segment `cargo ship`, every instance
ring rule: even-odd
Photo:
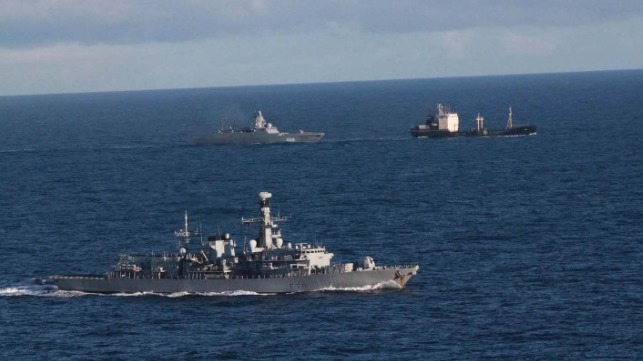
[[[522,125],[514,126],[513,121],[512,108],[509,106],[509,115],[505,129],[494,129],[486,128],[484,124],[484,119],[479,112],[476,121],[476,128],[461,130],[459,128],[459,118],[457,113],[450,111],[447,107],[442,104],[437,104],[437,114],[429,114],[425,123],[416,126],[411,129],[412,136],[418,138],[442,138],[465,137],[501,137],[516,136],[535,135],[538,128],[534,125]]]

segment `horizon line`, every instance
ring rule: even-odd
[[[0,98],[40,96],[65,95],[96,94],[143,92],[194,90],[213,89],[263,87],[272,87],[325,84],[358,83],[397,81],[418,80],[459,79],[466,78],[505,77],[539,75],[574,74],[589,73],[614,72],[643,71],[643,68],[626,68],[624,69],[584,70],[544,72],[522,73],[489,74],[479,75],[451,75],[428,77],[406,78],[375,79],[365,80],[340,80],[332,81],[280,83],[253,84],[239,85],[202,86],[190,87],[162,88],[126,89],[118,90],[75,91],[63,92],[41,93],[6,94],[0,94]]]

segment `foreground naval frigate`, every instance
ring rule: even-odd
[[[271,123],[267,122],[260,111],[256,111],[253,126],[249,127],[238,129],[232,127],[219,129],[217,133],[211,136],[197,137],[195,141],[197,144],[204,145],[219,144],[217,145],[228,144],[246,145],[265,144],[288,143],[313,143],[320,142],[325,133],[301,131],[295,133],[279,132],[278,128]]]
[[[484,126],[484,119],[479,113],[476,119],[477,124],[476,128],[464,130],[459,130],[459,118],[457,113],[449,111],[443,104],[437,104],[438,111],[436,115],[429,114],[425,123],[416,126],[411,129],[412,136],[419,138],[448,138],[465,136],[466,137],[499,137],[514,136],[531,135],[536,134],[538,128],[534,125],[528,125],[514,126],[511,106],[509,109],[509,114],[506,129],[489,129]]]
[[[198,245],[192,244],[192,239],[202,235],[200,231],[189,231],[186,211],[183,229],[175,233],[179,238],[179,253],[153,253],[141,255],[121,255],[113,270],[103,275],[52,275],[51,280],[59,289],[97,293],[176,293],[180,292],[195,293],[214,293],[243,291],[259,293],[290,293],[329,290],[346,290],[368,288],[404,288],[407,283],[418,271],[419,265],[389,266],[377,266],[371,257],[363,257],[357,262],[331,264],[332,254],[323,247],[304,243],[285,243],[276,222],[286,220],[286,217],[271,215],[269,203],[272,195],[267,192],[260,192],[260,216],[255,218],[242,218],[242,225],[258,225],[259,230],[257,240],[252,240],[238,253],[236,243],[229,234],[213,235],[201,240]]]

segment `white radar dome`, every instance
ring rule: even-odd
[[[372,257],[366,256],[367,257],[363,257],[362,260],[363,268],[366,270],[370,270],[375,268],[375,263]]]

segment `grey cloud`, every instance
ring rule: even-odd
[[[413,1],[364,1],[362,10],[352,9],[357,22],[369,31],[390,32],[435,31],[445,31],[481,27],[544,26],[575,26],[624,19],[643,14],[643,2],[636,0],[493,0],[471,0],[429,1],[415,0]]]
[[[478,27],[534,26],[572,26],[623,19],[643,14],[643,2],[636,0],[497,0],[400,0],[307,1],[289,0],[203,0],[199,1],[145,0],[138,1],[120,0],[43,0],[26,2],[17,0],[0,1],[0,47],[21,48],[47,44],[75,42],[85,44],[132,44],[154,42],[177,42],[232,35],[287,34],[299,34],[317,30],[350,28],[370,32],[402,32],[455,30]]]

